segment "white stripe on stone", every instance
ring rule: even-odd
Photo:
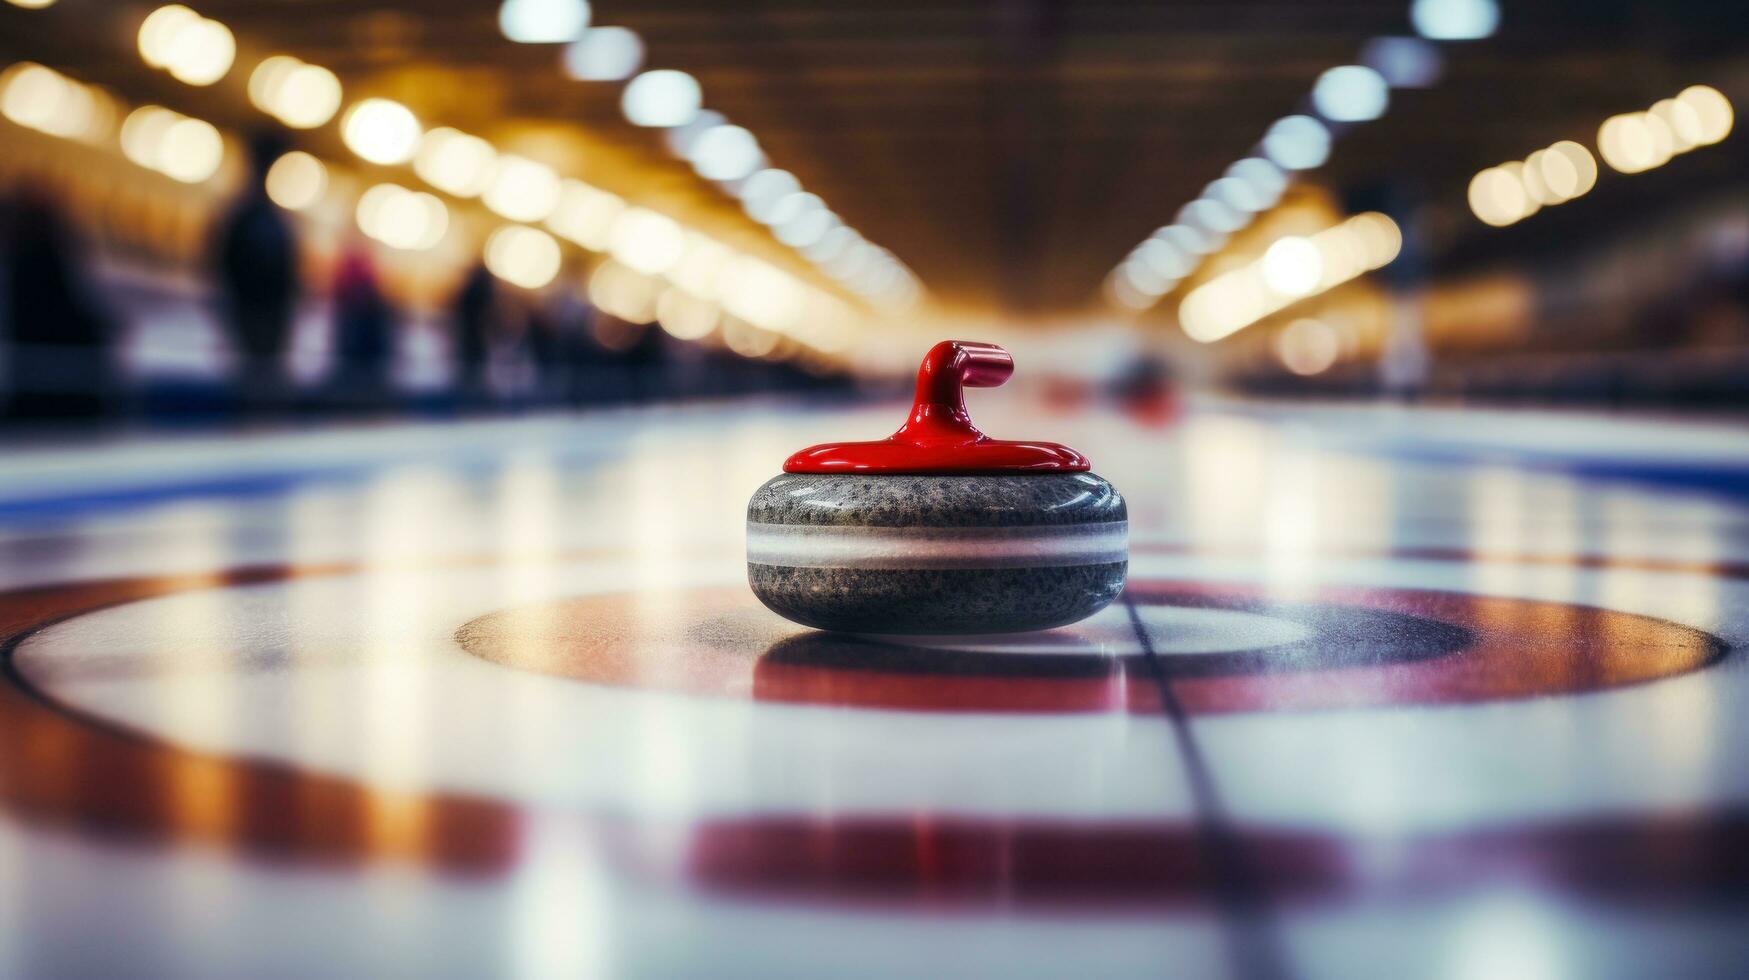
[[[1128,521],[1063,525],[1003,527],[889,527],[747,523],[747,562],[778,566],[877,569],[1044,567],[1119,562],[1128,558]]]

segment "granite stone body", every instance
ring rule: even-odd
[[[747,514],[749,580],[754,593],[773,611],[807,626],[853,632],[929,634],[1010,632],[1050,628],[1078,621],[1108,605],[1122,591],[1127,573],[1127,510],[1121,495],[1106,480],[1087,472],[1035,474],[951,475],[785,473],[767,482],[752,496]]]

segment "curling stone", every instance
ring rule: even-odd
[[[950,634],[1017,632],[1062,626],[1083,619],[1111,603],[1125,587],[1128,554],[1127,511],[1123,497],[1109,482],[1092,473],[1084,455],[1056,443],[991,439],[973,426],[964,402],[962,386],[995,387],[1011,377],[1014,362],[1006,349],[981,342],[944,341],[931,349],[920,366],[911,416],[892,436],[882,441],[822,444],[799,451],[786,461],[784,471],[754,492],[748,507],[747,556],[751,589],[766,606],[790,620],[817,628],[861,633]]]

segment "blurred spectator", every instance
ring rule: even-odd
[[[4,291],[11,343],[5,361],[10,375],[0,389],[11,394],[4,409],[10,418],[35,420],[89,418],[103,413],[113,389],[110,347],[113,331],[108,312],[101,308],[86,277],[72,229],[47,197],[26,189],[16,199],[6,241]]]
[[[598,341],[604,333],[614,337],[615,342],[610,349],[616,349],[625,378],[629,382],[628,394],[634,402],[657,400],[679,394],[669,389],[666,373],[667,353],[664,332],[653,325],[635,324],[617,321],[618,331],[597,330],[596,334]]]
[[[387,399],[395,347],[394,314],[381,289],[375,267],[367,251],[356,245],[348,249],[339,263],[333,288],[337,363],[333,383],[342,403],[357,407],[378,407]]]
[[[1150,425],[1163,425],[1173,421],[1179,411],[1172,368],[1168,360],[1151,353],[1142,353],[1123,367],[1113,384],[1113,393],[1124,411],[1139,423]]]
[[[496,281],[483,262],[476,262],[471,268],[452,302],[456,333],[454,346],[457,363],[458,394],[464,404],[484,403],[488,393],[487,370],[494,338],[499,334]]]
[[[557,376],[547,382],[548,388],[561,403],[576,406],[581,405],[588,399],[593,380],[590,376],[594,352],[594,344],[590,337],[595,312],[580,285],[558,290],[549,306],[549,314],[555,328],[555,355]]]
[[[537,403],[546,403],[556,399],[564,387],[566,371],[562,358],[560,327],[556,311],[550,310],[541,304],[535,304],[528,311],[524,335],[534,375],[532,396]]]
[[[284,356],[299,291],[296,242],[289,221],[265,193],[265,174],[285,149],[285,142],[273,134],[258,134],[249,146],[251,172],[242,194],[222,220],[216,243],[215,273],[228,327],[241,358],[241,387],[246,409],[256,411],[282,400],[285,382]]]

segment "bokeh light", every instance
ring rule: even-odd
[[[389,182],[368,188],[360,197],[355,212],[358,227],[366,235],[390,247],[402,250],[426,250],[436,246],[444,238],[448,225],[448,212],[441,200],[430,194],[412,190]]]
[[[1702,128],[1699,115],[1690,104],[1676,99],[1663,99],[1653,104],[1647,112],[1651,115],[1657,117],[1672,134],[1675,153],[1687,152],[1699,145]]]
[[[1718,143],[1730,133],[1735,114],[1728,99],[1711,86],[1694,85],[1684,90],[1674,98],[1661,100],[1645,111],[1622,113],[1606,119],[1599,128],[1597,136],[1598,153],[1610,167],[1623,174],[1638,174],[1661,166],[1674,157],[1702,146]]]
[[[753,134],[743,127],[732,125],[716,125],[697,135],[685,153],[698,175],[706,179],[720,181],[740,180],[754,173],[763,161],[763,155]]]
[[[1596,161],[1585,147],[1573,141],[1564,140],[1532,153],[1522,161],[1512,161],[1485,169],[1474,176],[1468,186],[1467,199],[1472,212],[1485,223],[1498,227],[1510,225],[1546,207],[1562,204],[1585,194],[1595,185],[1597,174]]]
[[[1443,69],[1443,60],[1436,46],[1416,37],[1386,37],[1371,38],[1363,47],[1360,58],[1361,63],[1379,73],[1392,88],[1425,88],[1437,82]]]
[[[669,69],[659,69],[645,72],[635,77],[626,87],[622,95],[622,111],[629,122],[642,127],[663,128],[684,125],[695,117],[701,109],[702,92],[696,80],[685,72]]]
[[[762,328],[784,332],[793,328],[803,306],[803,286],[793,277],[765,261],[749,256],[738,256],[727,264],[719,278],[719,290],[723,307],[735,317]]]
[[[1224,235],[1237,230],[1245,225],[1247,220],[1245,215],[1219,201],[1207,198],[1200,198],[1182,207],[1177,217],[1177,222],[1215,234]]]
[[[664,331],[678,339],[688,341],[702,339],[716,330],[720,315],[718,308],[712,303],[692,295],[684,290],[671,288],[663,291],[657,302],[655,313],[657,321]]]
[[[1125,272],[1125,266],[1118,266],[1105,280],[1104,291],[1107,298],[1116,305],[1134,311],[1146,310],[1154,304],[1158,297],[1141,291],[1130,281]]]
[[[1498,26],[1499,12],[1496,0],[1413,0],[1410,13],[1411,20],[1417,32],[1428,39],[1446,41],[1476,40],[1491,36]]]
[[[795,217],[774,229],[773,234],[782,243],[796,249],[807,248],[820,241],[830,231],[839,226],[840,222],[836,215],[820,206],[805,209]]]
[[[265,190],[270,199],[281,207],[294,211],[309,208],[320,201],[328,183],[327,168],[315,157],[305,151],[290,151],[278,158],[265,175]]]
[[[1119,267],[1119,272],[1128,283],[1138,292],[1151,297],[1158,297],[1171,289],[1176,283],[1175,279],[1161,275],[1150,266],[1142,256],[1132,252]]]
[[[808,212],[825,209],[825,204],[821,198],[811,192],[798,192],[784,196],[774,203],[767,213],[767,224],[775,229],[791,224]]]
[[[557,208],[561,193],[561,179],[554,170],[542,163],[512,154],[503,154],[495,160],[487,189],[482,196],[482,202],[498,215],[514,221],[533,222],[545,219]]]
[[[156,9],[143,20],[137,35],[138,50],[143,60],[150,66],[163,69],[179,80],[191,85],[208,86],[224,77],[232,65],[236,52],[235,40],[231,31],[223,24],[200,15],[184,5],[170,4]]]
[[[546,221],[547,226],[563,238],[592,251],[601,252],[607,250],[614,225],[626,208],[625,202],[617,196],[579,181],[568,179],[561,183],[559,202],[553,213]]]
[[[1541,170],[1545,184],[1564,201],[1584,195],[1595,186],[1598,171],[1595,159],[1585,147],[1575,141],[1563,140],[1552,145],[1541,159]]]
[[[160,171],[176,180],[186,183],[199,183],[211,177],[217,170],[223,158],[223,140],[216,128],[204,120],[184,118],[173,122],[164,132],[157,155]]]
[[[659,283],[650,276],[616,261],[607,261],[598,266],[590,276],[588,286],[590,300],[599,309],[613,317],[635,324],[648,324],[657,318],[657,298],[661,288]],[[615,344],[610,341],[607,346],[622,349],[631,345],[627,342]],[[638,334],[632,334],[627,339],[634,343]]]
[[[1473,176],[1468,188],[1468,202],[1473,213],[1484,222],[1499,227],[1509,225],[1528,215],[1533,204],[1521,181],[1515,178],[1512,173],[1500,167],[1490,167]]]
[[[822,206],[818,197],[799,189],[800,185],[785,171],[761,171],[749,179],[744,198],[744,207],[750,217],[768,226],[779,226],[791,221],[810,208]]]
[[[1734,120],[1734,111],[1729,99],[1716,89],[1705,85],[1695,85],[1683,90],[1675,100],[1693,112],[1697,128],[1690,138],[1697,145],[1710,145],[1722,141],[1732,131]]]
[[[768,330],[742,320],[731,319],[723,325],[723,339],[726,346],[733,352],[743,357],[752,358],[762,358],[776,350],[781,338],[776,332]]]
[[[499,9],[498,21],[501,32],[509,40],[520,43],[560,43],[575,40],[583,36],[590,20],[591,8],[587,0],[504,0]]]
[[[254,105],[291,128],[308,129],[323,125],[335,115],[342,101],[343,91],[338,78],[328,69],[285,55],[275,55],[263,60],[251,75],[248,84],[248,95]]]
[[[526,289],[538,289],[550,283],[557,275],[562,263],[562,256],[557,241],[541,230],[519,225],[501,227],[490,236],[484,250],[484,261],[489,271],[503,280]]]
[[[1220,246],[1222,240],[1199,229],[1181,224],[1173,224],[1157,229],[1153,236],[1191,255],[1199,256],[1209,254]]]
[[[199,183],[211,178],[219,169],[224,157],[224,142],[217,129],[205,121],[191,118],[159,106],[149,105],[136,110],[123,122],[121,136],[124,154],[136,163],[184,183]]]
[[[1277,334],[1274,345],[1277,357],[1285,368],[1296,375],[1309,376],[1322,373],[1334,365],[1341,352],[1341,338],[1334,328],[1319,319],[1303,318],[1291,322]]]
[[[1265,203],[1257,210],[1264,210],[1276,204],[1287,187],[1288,178],[1278,166],[1265,159],[1254,157],[1249,157],[1233,163],[1226,172],[1226,176],[1243,182],[1251,187],[1256,195]]]
[[[1152,237],[1142,242],[1133,252],[1153,273],[1163,279],[1176,281],[1187,275],[1194,269],[1196,262],[1195,257],[1157,237]]]
[[[588,28],[577,41],[567,47],[564,57],[565,70],[570,77],[584,81],[620,81],[631,77],[641,66],[644,55],[644,48],[641,38],[633,31],[623,27],[605,26]]]
[[[342,138],[349,149],[368,162],[386,165],[405,162],[413,157],[419,145],[422,133],[419,121],[409,109],[399,103],[383,98],[368,98],[354,105],[347,113],[342,126]]]
[[[682,257],[666,272],[669,280],[691,295],[706,299],[714,299],[718,294],[718,278],[734,254],[731,249],[700,233],[690,231],[686,234]]]
[[[1401,231],[1389,217],[1379,212],[1364,212],[1309,237],[1287,236],[1276,241],[1257,259],[1221,274],[1189,291],[1179,305],[1178,320],[1186,336],[1202,343],[1216,342],[1308,296],[1318,294],[1392,262],[1401,250]]]
[[[1306,238],[1298,236],[1286,236],[1272,243],[1262,257],[1260,269],[1264,284],[1270,289],[1284,296],[1297,297],[1308,295],[1317,288],[1323,275],[1322,257],[1318,247]]]
[[[150,169],[157,169],[156,154],[165,132],[181,115],[172,110],[156,105],[145,105],[131,112],[121,124],[120,141],[124,155],[135,163]]]
[[[679,225],[668,217],[646,209],[634,207],[625,210],[614,223],[607,249],[616,260],[635,271],[649,275],[661,274],[679,261],[685,246],[685,237]]]
[[[1379,118],[1387,109],[1389,98],[1387,80],[1378,72],[1362,65],[1346,65],[1328,69],[1317,80],[1313,88],[1311,98],[1316,109],[1324,118],[1339,122],[1361,122]]]
[[[1599,153],[1612,168],[1624,174],[1640,173],[1665,163],[1675,152],[1674,136],[1662,120],[1642,111],[1611,116],[1600,126],[1597,138]]]
[[[662,141],[672,154],[683,159],[687,158],[693,142],[706,131],[719,126],[728,124],[727,116],[714,110],[702,109],[684,124],[664,130],[661,134]]]
[[[0,77],[0,115],[23,127],[61,138],[95,140],[107,134],[114,124],[115,110],[112,103],[95,89],[39,64],[23,62],[10,66]]]
[[[1292,115],[1279,120],[1270,127],[1262,141],[1262,149],[1268,160],[1285,170],[1294,171],[1313,169],[1322,165],[1328,158],[1330,150],[1330,135],[1328,129],[1316,119],[1303,115]]]
[[[413,163],[415,173],[428,184],[458,197],[473,197],[483,193],[492,181],[497,154],[491,145],[483,139],[448,127],[439,127],[426,132],[421,139]]]
[[[847,250],[854,247],[863,241],[862,236],[855,230],[841,224],[832,228],[816,242],[800,249],[804,257],[817,264],[831,263]]]

